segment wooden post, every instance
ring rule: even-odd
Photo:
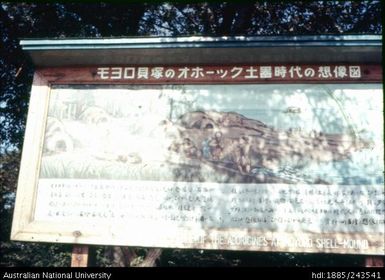
[[[365,267],[384,267],[384,256],[368,256],[366,257],[365,258]]]
[[[148,251],[147,255],[143,261],[139,266],[142,267],[155,267],[156,260],[159,258],[162,253],[162,249],[156,248],[157,249],[152,248]]]
[[[73,248],[71,262],[71,267],[87,267],[88,263],[88,259],[89,247],[85,245],[74,245]]]

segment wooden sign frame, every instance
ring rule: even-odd
[[[51,88],[56,85],[96,85],[169,84],[240,84],[244,83],[253,84],[280,83],[284,84],[311,83],[382,83],[381,65],[360,65],[362,76],[358,77],[340,77],[326,76],[324,80],[319,76],[303,80],[298,77],[271,80],[258,78],[251,80],[242,79],[235,80],[221,78],[224,72],[216,72],[217,70],[230,71],[236,66],[220,66],[201,67],[206,71],[217,73],[216,77],[196,79],[192,77],[179,81],[168,79],[151,79],[147,81],[132,78],[124,79],[124,66],[102,66],[109,71],[104,80],[99,67],[53,68],[46,68],[40,69],[35,72],[32,89],[20,171],[15,209],[12,230],[11,239],[36,242],[53,242],[81,244],[128,245],[132,246],[218,249],[257,250],[252,246],[224,246],[220,238],[210,245],[206,244],[202,240],[194,245],[190,242],[164,240],[158,243],[156,236],[145,243],[138,243],[132,242],[132,237],[133,229],[125,225],[120,225],[118,230],[102,224],[93,225],[76,222],[69,224],[53,224],[49,222],[35,221],[34,216],[36,205],[38,179],[44,140],[44,136]],[[351,249],[341,249],[336,252],[333,242],[340,237],[336,235],[320,234],[316,237],[326,244],[322,249],[310,247],[299,250],[305,252],[354,253],[361,250]],[[384,255],[383,233],[368,233],[367,237],[372,243],[369,250],[364,253],[370,255]],[[318,69],[323,65],[284,65],[289,69],[293,67],[302,67],[302,70],[309,69]],[[293,249],[288,246],[281,246],[274,251],[287,251],[298,252],[298,249]],[[195,234],[187,229],[181,229],[177,234],[181,236],[188,236]],[[306,233],[297,233],[297,237],[310,240],[310,235]],[[258,248],[259,251],[272,251],[271,247],[267,246]],[[181,66],[166,66],[176,72]],[[227,234],[221,230],[213,230],[216,235]],[[292,234],[283,234],[279,235],[284,239],[288,239]],[[164,229],[172,237],[175,231]],[[270,232],[266,232],[266,236],[273,237]],[[330,65],[332,69],[339,65]],[[140,66],[134,66],[135,71]]]

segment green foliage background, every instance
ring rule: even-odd
[[[254,36],[263,35],[309,35],[332,34],[382,34],[381,1],[297,1],[293,2],[279,1],[267,2],[249,2],[238,4],[230,2],[196,3],[127,3],[24,3],[0,2],[0,112],[1,136],[0,167],[0,266],[70,266],[71,245],[13,242],[9,240],[18,171],[33,71],[33,66],[21,50],[19,43],[20,38],[114,37],[129,36],[178,36],[201,35],[209,36],[242,35]],[[271,253],[164,249],[157,264],[163,266],[359,266],[363,264],[363,256],[343,255]],[[92,246],[93,266],[118,266],[130,264],[117,261],[117,253],[110,247]],[[136,248],[137,264],[145,257],[147,249]]]

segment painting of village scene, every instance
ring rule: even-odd
[[[369,89],[362,85],[201,85],[186,86],[70,86],[55,87],[51,90],[40,172],[40,178],[110,179],[127,180],[235,183],[379,184],[383,183],[383,156],[382,88],[372,84]]]

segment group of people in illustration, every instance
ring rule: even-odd
[[[250,173],[251,169],[251,157],[250,155],[251,145],[249,136],[242,135],[237,139],[228,139],[226,142],[221,131],[215,131],[213,135],[205,139],[198,145],[189,137],[184,137],[181,143],[174,143],[169,149],[169,150],[183,154],[184,157],[191,159],[195,159],[206,160],[212,162],[232,162],[238,171],[242,173]]]

